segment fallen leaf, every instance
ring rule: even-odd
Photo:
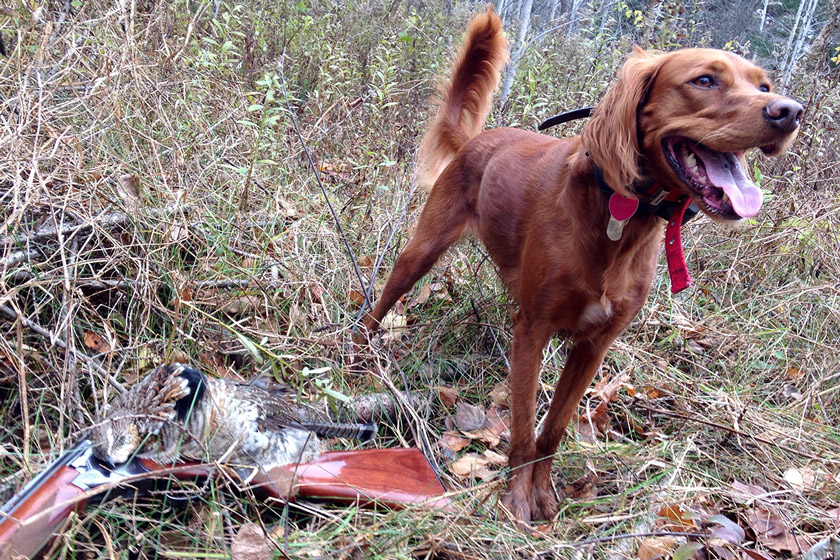
[[[835,486],[839,481],[836,477],[824,471],[815,470],[808,467],[803,467],[799,468],[791,468],[785,471],[783,475],[784,479],[793,487],[800,492],[807,493],[824,490],[828,485]]]
[[[734,497],[736,502],[743,505],[752,503],[756,497],[766,496],[768,493],[765,489],[761,487],[740,482],[736,480],[731,484],[731,488],[736,492]]]
[[[90,349],[97,353],[102,354],[110,353],[112,349],[110,344],[100,335],[92,331],[86,331],[83,336],[84,344]]]
[[[840,539],[832,536],[821,541],[816,544],[804,555],[803,560],[834,560],[840,558]]]
[[[253,295],[243,294],[232,298],[224,302],[218,307],[219,311],[235,316],[247,314],[258,310],[263,306],[264,302],[263,298]]]
[[[797,402],[801,401],[804,397],[799,389],[795,386],[791,384],[784,384],[782,391],[783,396]]]
[[[484,479],[490,477],[496,473],[488,468],[489,461],[484,457],[475,453],[467,453],[454,462],[449,466],[450,472],[456,476],[464,478],[472,477]]]
[[[432,294],[432,288],[430,284],[426,283],[421,286],[418,290],[417,296],[410,300],[406,305],[406,310],[410,309],[423,304],[429,299]]]
[[[701,345],[694,339],[689,338],[687,341],[686,345],[689,350],[693,353],[698,354],[702,354],[706,349]]]
[[[136,176],[132,174],[124,174],[119,177],[116,189],[117,193],[125,204],[128,211],[136,210],[141,203],[141,197],[139,191],[139,182]]]
[[[672,560],[688,560],[696,557],[696,553],[704,548],[703,544],[696,542],[690,542],[682,545],[676,550],[674,552]]]
[[[684,509],[680,504],[664,505],[657,513],[664,521],[664,528],[671,530],[683,531],[687,529],[696,528],[695,520],[699,516],[690,510]]]
[[[637,556],[639,560],[655,560],[668,558],[677,545],[676,539],[668,537],[645,538],[638,547]]]
[[[739,525],[722,514],[717,514],[711,516],[706,522],[716,525],[711,532],[711,537],[721,539],[735,544],[739,544],[745,540],[745,532]]]
[[[772,560],[772,559],[756,551],[748,549],[743,548],[741,549],[751,560]]]
[[[463,432],[464,435],[470,439],[480,441],[487,444],[491,448],[496,447],[500,442],[500,438],[492,430],[482,429],[473,430],[468,432]]]
[[[485,412],[480,408],[465,402],[459,402],[456,408],[456,412],[454,418],[455,426],[462,431],[467,432],[478,429],[482,427],[486,418]]]
[[[707,549],[713,550],[715,554],[713,557],[723,560],[736,560],[739,558],[728,548],[731,546],[727,541],[720,539],[710,539],[707,543]]]
[[[483,453],[489,464],[493,465],[506,466],[508,463],[508,457],[504,455],[495,452],[487,448]]]
[[[507,381],[503,381],[495,385],[490,392],[490,397],[492,402],[491,409],[495,406],[505,408],[509,408],[510,402],[510,389]]]
[[[359,306],[363,305],[365,301],[365,297],[363,293],[357,290],[350,290],[347,297],[348,301],[355,306]]]
[[[824,516],[831,522],[835,524],[835,530],[837,529],[837,525],[840,524],[840,508],[834,508],[824,512]]]
[[[747,513],[747,519],[748,523],[756,535],[756,540],[768,548],[780,552],[784,551],[797,552],[800,550],[800,544],[807,548],[804,543],[799,543],[796,538],[787,527],[780,517],[768,511],[761,508],[752,508]]]
[[[586,475],[564,486],[563,492],[566,498],[581,500],[591,500],[596,498],[598,494],[596,483],[598,482],[599,478],[595,473],[587,473]]]
[[[487,410],[485,419],[482,428],[500,440],[509,441],[510,435],[510,430],[511,414],[509,409],[505,407],[501,407],[494,404]]]
[[[788,367],[785,373],[785,377],[790,380],[797,380],[801,378],[803,374],[803,372],[800,368],[796,367]]]
[[[594,410],[583,416],[579,416],[574,422],[575,429],[578,435],[578,440],[590,443],[594,443],[604,438],[604,434],[608,431],[609,422],[608,407],[608,401],[601,400]]]
[[[276,547],[268,537],[260,526],[253,523],[247,523],[241,526],[231,544],[231,556],[232,560],[272,560]]]
[[[629,379],[630,373],[626,371],[623,373],[609,378],[605,378],[595,386],[594,391],[597,396],[601,398],[602,401],[615,402],[617,398],[617,394],[623,385],[624,386]]]
[[[440,439],[438,440],[438,444],[445,449],[455,452],[457,452],[463,449],[469,445],[471,441],[470,439],[462,436],[457,432],[453,431],[447,431],[442,434]]]
[[[440,386],[435,387],[438,393],[439,398],[444,407],[449,408],[455,405],[458,399],[458,390],[450,387]]]

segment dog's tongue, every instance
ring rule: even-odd
[[[722,189],[729,198],[735,212],[740,216],[745,218],[754,216],[760,209],[763,199],[763,192],[753,184],[744,172],[737,157],[732,153],[715,151],[698,144],[692,147],[695,153],[703,160],[708,178],[716,186]]]

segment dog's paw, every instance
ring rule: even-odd
[[[558,512],[558,506],[554,490],[551,483],[551,475],[552,457],[549,456],[533,464],[531,480],[530,498],[531,520],[534,521],[540,520],[551,521]]]
[[[530,508],[530,501],[528,496],[518,496],[510,492],[506,492],[501,501],[501,513],[504,520],[522,528],[526,528],[530,526],[531,513]]]
[[[501,501],[502,511],[503,515],[511,522],[518,526],[527,527],[531,520],[531,489],[532,466],[529,464],[516,469],[509,476],[507,483],[507,489]]]
[[[536,486],[532,488],[530,496],[530,506],[531,520],[536,521],[540,520],[551,521],[556,515],[558,511],[558,504],[550,484],[548,489],[542,489]]]

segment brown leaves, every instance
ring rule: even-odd
[[[498,471],[490,468],[496,466],[503,466],[507,465],[507,457],[489,450],[486,450],[483,454],[473,453],[467,453],[450,465],[450,472],[456,476],[463,478],[478,478],[484,480],[489,479],[496,475]]]
[[[627,384],[629,377],[629,371],[617,376],[604,378],[594,387],[593,391],[599,400],[595,408],[582,415],[576,417],[573,421],[579,440],[589,443],[594,443],[598,440],[604,439],[610,428],[610,417],[608,413],[609,403],[617,400],[618,391]]]
[[[784,551],[797,552],[803,548],[809,548],[802,541],[798,542],[796,538],[780,517],[762,508],[756,507],[747,511],[746,515],[748,524],[754,532],[757,541],[768,548],[779,552]]]
[[[259,525],[252,523],[247,523],[242,525],[231,543],[231,556],[232,560],[270,560],[275,557],[274,554],[277,550],[277,546]]]
[[[444,407],[449,408],[455,405],[458,399],[459,394],[457,390],[453,388],[449,387],[442,386],[434,387],[438,393],[439,398]]]
[[[112,350],[111,344],[100,335],[92,331],[86,331],[83,336],[83,340],[86,347],[98,354],[109,354]]]
[[[460,401],[457,405],[456,412],[454,416],[454,422],[456,427],[463,432],[469,432],[481,428],[485,422],[486,416],[483,410],[476,406]]]
[[[487,446],[483,454],[467,453],[451,463],[449,469],[454,475],[463,478],[472,477],[485,480],[498,472],[490,467],[507,464],[507,457],[491,450],[509,436],[510,413],[507,408],[494,403],[486,412],[481,407],[458,400],[458,392],[454,389],[446,387],[436,387],[440,399],[448,408],[454,405],[456,409],[455,414],[446,419],[446,424],[450,429],[442,434],[438,444],[448,458],[454,458],[456,453],[466,448],[473,442],[482,443]]]

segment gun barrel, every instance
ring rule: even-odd
[[[87,500],[78,498],[87,489],[75,483],[81,473],[70,464],[90,449],[90,442],[82,441],[70,448],[45,471],[26,485],[22,491],[0,509],[0,559],[23,557],[31,557],[37,553],[74,510],[80,510],[85,507]],[[46,511],[50,512],[45,515],[38,515]]]

